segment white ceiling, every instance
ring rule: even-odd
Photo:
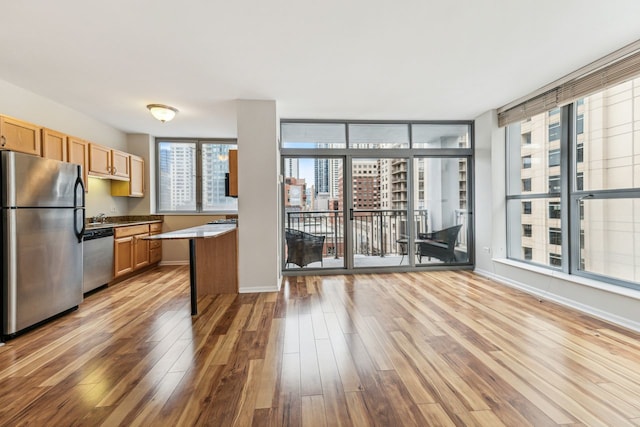
[[[236,133],[235,99],[276,99],[281,118],[390,119],[424,120],[472,119],[490,109],[497,108],[640,38],[640,0],[249,0],[113,0],[100,2],[83,0],[31,1],[0,0],[0,78],[94,117],[125,132],[170,136],[233,137]],[[149,103],[167,103],[181,110],[174,121],[162,125],[151,117],[144,106]]]

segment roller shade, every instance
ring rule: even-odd
[[[640,76],[640,40],[618,52],[627,52],[631,46],[637,50],[617,58],[609,58],[609,62],[604,65],[599,65],[597,61],[589,66],[590,70],[582,69],[578,76],[574,76],[558,81],[557,85],[551,87],[512,106],[503,107],[498,110],[498,118],[499,126],[503,127],[511,123],[524,120],[533,116],[570,103],[578,99]]]

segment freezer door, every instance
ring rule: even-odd
[[[9,335],[76,306],[82,302],[82,243],[79,243],[74,232],[74,208],[64,209],[2,209],[3,237],[3,296],[2,300],[3,326],[3,335]]]
[[[1,186],[2,207],[68,207],[79,206],[84,200],[84,195],[78,196],[79,192],[77,182],[79,175],[79,169],[78,165],[16,152],[1,151],[0,165],[2,169]]]

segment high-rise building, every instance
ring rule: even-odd
[[[285,178],[288,177],[299,178],[299,159],[295,158],[288,158],[284,160],[286,161],[285,162],[283,174]]]
[[[330,177],[330,159],[322,158],[320,159],[314,159],[314,175],[315,193],[329,193]]]

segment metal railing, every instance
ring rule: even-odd
[[[352,217],[353,245],[355,254],[370,256],[401,255],[401,249],[397,242],[398,239],[406,238],[408,228],[406,210],[363,210],[355,209],[349,213]],[[299,230],[320,236],[325,236],[323,254],[326,258],[332,256],[336,258],[344,257],[344,212],[335,210],[317,211],[286,211],[286,228]],[[415,228],[414,234],[428,232],[428,210],[415,210],[413,217]]]

